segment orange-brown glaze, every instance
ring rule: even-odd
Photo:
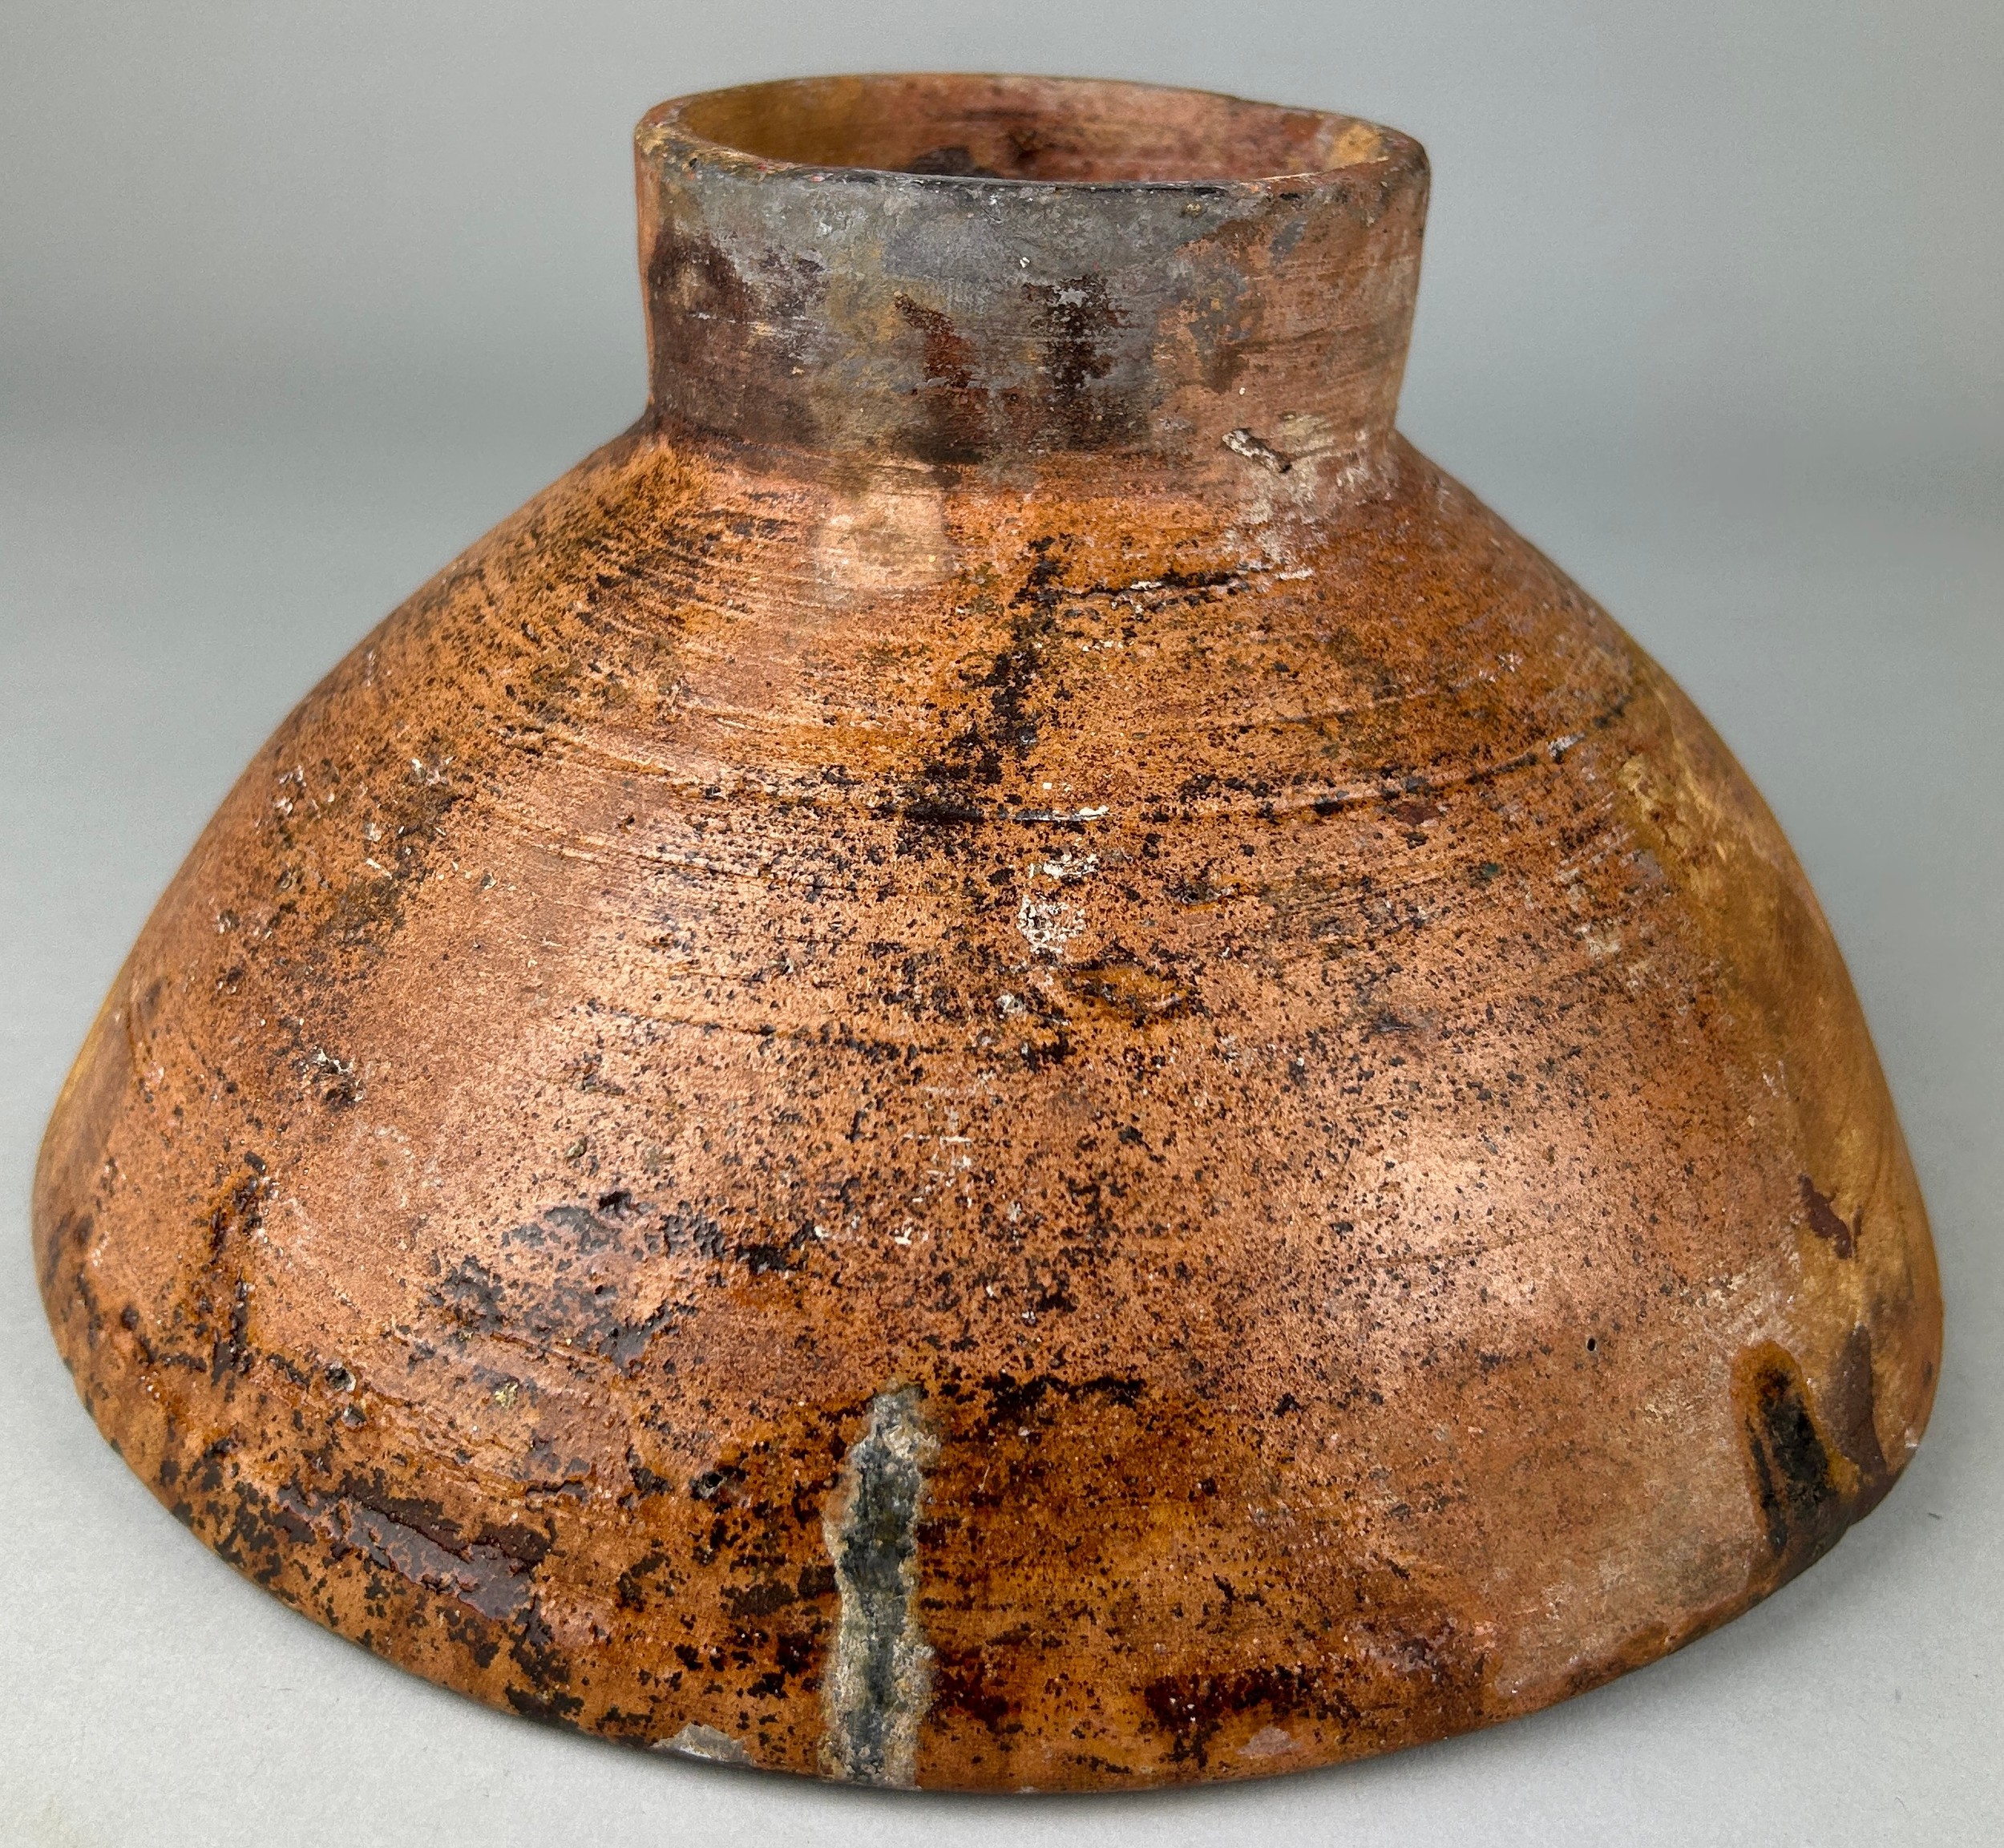
[[[1425,185],[1416,148],[1346,119],[1275,111],[1245,158],[1319,148],[1310,178],[1192,186],[1233,222],[1186,229],[1174,188],[1077,184],[1226,158],[1209,99],[1135,92],[1173,125],[1137,153],[1077,135],[1060,184],[988,187],[998,134],[1044,161],[1076,95],[1053,83],[926,83],[918,174],[809,172],[758,144],[759,112],[821,107],[782,153],[870,159],[860,81],[697,100],[764,160],[710,148],[669,107],[641,133],[655,410],[458,560],[356,649],[248,769],[149,921],[67,1086],[45,1145],[34,1207],[48,1312],[87,1404],[139,1474],[209,1546],[304,1611],[406,1666],[496,1704],[635,1741],[859,1781],[1061,1789],[1258,1774],[1384,1750],[1522,1713],[1678,1647],[1806,1566],[1884,1494],[1921,1434],[1938,1364],[1941,1304],[1924,1210],[1862,1017],[1816,903],[1771,817],[1703,719],[1590,599],[1391,431]],[[992,190],[999,212],[1061,212],[1021,279],[927,286],[909,242]],[[1159,301],[1064,280],[1083,224],[1141,200],[1182,244]],[[814,293],[773,250],[839,185],[871,257]],[[701,216],[713,173],[779,194],[761,256],[741,200]],[[1229,312],[1210,294],[1221,249],[1250,281]],[[719,381],[764,400],[734,435]]]

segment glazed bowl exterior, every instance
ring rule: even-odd
[[[644,1745],[863,1783],[1055,1790],[1247,1776],[1379,1752],[1525,1713],[1679,1647],[1808,1565],[1884,1494],[1921,1438],[1938,1365],[1941,1303],[1924,1208],[1866,1028],[1826,923],[1773,818],[1694,707],[1586,594],[1393,431],[1427,197],[1417,144],[1352,119],[1136,85],[909,76],[759,86],[665,104],[636,140],[653,389],[648,414],[462,555],[354,649],[247,769],[154,912],[89,1037],[46,1134],[34,1210],[47,1312],[86,1405],[137,1474],[208,1546],[303,1612],[406,1668],[505,1708]]]

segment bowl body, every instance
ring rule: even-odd
[[[52,1325],[91,1413],[142,1478],[211,1547],[302,1611],[414,1671],[516,1711],[647,1745],[855,1781],[979,1788],[1111,1788],[1278,1771],[1386,1749],[1523,1713],[1678,1648],[1809,1564],[1884,1494],[1921,1436],[1938,1365],[1941,1304],[1925,1211],[1866,1029],[1825,922],[1774,820],[1700,715],[1594,602],[1459,486],[1364,414],[1232,422],[1238,393],[1171,356],[1131,414],[1121,296],[1020,297],[1039,334],[1014,400],[952,351],[951,291],[897,313],[882,350],[908,374],[854,443],[661,412],[661,366],[749,366],[777,309],[662,356],[660,328],[771,281],[718,231],[705,256],[677,209],[675,261],[654,265],[657,410],[457,560],[354,651],[247,769],[147,925],[62,1094],[37,1177],[38,1260]],[[863,176],[964,213],[980,176]],[[1345,223],[1396,228],[1398,198],[1351,189]],[[643,127],[643,179],[688,168]],[[1244,187],[1220,211],[1277,209]]]

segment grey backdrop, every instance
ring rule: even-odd
[[[1994,0],[1014,0],[1008,5],[379,1],[3,3],[0,26],[0,1839],[50,1844],[904,1842],[1836,1842],[1994,1840],[2004,1813],[2004,1152],[2003,767],[2004,15]],[[769,75],[902,66],[1129,75],[1355,111],[1417,133],[1435,160],[1435,208],[1404,419],[1408,431],[1599,593],[1707,709],[1774,803],[1819,887],[1870,1013],[1934,1214],[1949,1299],[1949,1353],[1931,1435],[1893,1499],[1804,1580],[1685,1654],[1527,1722],[1375,1764],[1226,1790],[1099,1801],[955,1801],[838,1792],[642,1759],[496,1717],[400,1675],[292,1615],[191,1543],[95,1436],[46,1337],[26,1254],[26,1200],[34,1149],[63,1072],[144,912],[238,767],[290,703],[383,611],[494,520],[636,413],[642,390],[627,131],[665,95]]]

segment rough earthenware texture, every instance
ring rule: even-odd
[[[649,415],[456,560],[355,649],[248,768],[156,910],[89,1038],[47,1134],[34,1209],[47,1309],[86,1403],[135,1470],[208,1545],[297,1607],[399,1664],[500,1706],[648,1746],[863,1782],[1057,1789],[1249,1775],[1373,1753],[1525,1713],[1678,1648],[1803,1569],[1883,1495],[1921,1436],[1939,1355],[1938,1288],[1921,1203],[1863,1020],[1818,907],[1768,813],[1697,712],[1586,596],[1392,431],[1425,201],[1420,149],[1367,123],[1178,92],[1010,79],[883,79],[758,87],[657,110],[637,141],[653,386]]]

